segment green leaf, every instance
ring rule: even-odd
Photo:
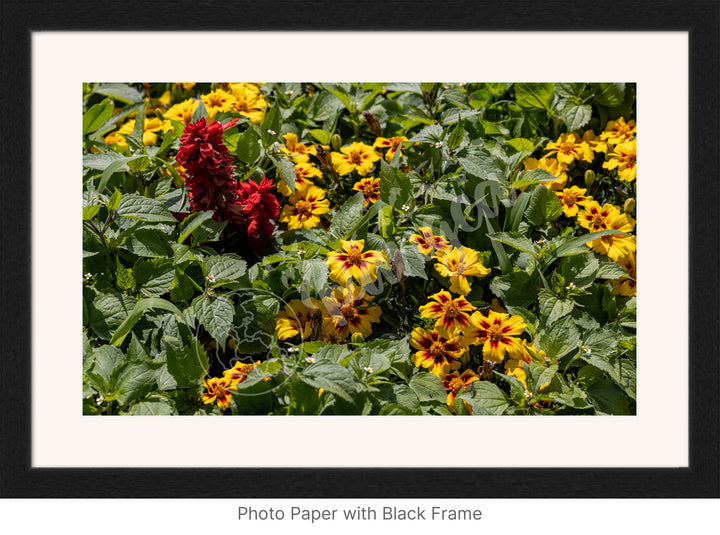
[[[281,116],[279,104],[275,104],[266,110],[260,126],[261,134],[261,138],[264,146],[268,146],[274,137],[280,132],[282,124],[282,116]]]
[[[469,387],[464,392],[460,393],[457,397],[468,402],[473,408],[473,414],[478,415],[482,414],[485,409],[496,415],[502,415],[510,403],[505,393],[495,384],[488,381],[476,381]]]
[[[120,372],[113,376],[109,386],[113,398],[117,400],[121,405],[126,405],[144,396],[154,389],[156,385],[156,378],[158,370],[164,364],[157,362],[150,361],[142,362],[130,363],[123,367]]]
[[[132,310],[118,327],[115,331],[110,343],[116,346],[121,345],[125,337],[129,334],[133,327],[142,316],[146,310],[155,308],[168,311],[173,313],[179,321],[183,321],[182,313],[174,304],[167,300],[155,297],[151,297],[136,302]]]
[[[458,162],[462,168],[469,174],[484,180],[490,180],[504,184],[506,183],[505,170],[501,160],[495,156],[488,154],[483,156],[462,157],[458,158]]]
[[[556,91],[559,96],[564,98],[577,97],[579,98],[582,94],[585,88],[586,84],[584,83],[556,83],[555,86]]]
[[[425,372],[421,372],[412,376],[408,384],[410,388],[414,391],[418,398],[421,402],[430,401],[445,403],[447,395],[447,391],[442,384],[442,381],[435,375]]]
[[[177,339],[167,336],[164,339],[166,343],[167,359],[167,367],[168,371],[176,381],[178,386],[182,388],[195,385],[205,376],[209,369],[209,361],[206,352],[202,345],[197,339],[193,338],[188,346],[182,347]]]
[[[492,233],[487,235],[491,240],[500,242],[510,246],[517,250],[527,253],[535,257],[537,254],[536,248],[531,239],[529,239],[516,232],[511,232],[507,233],[503,232]]]
[[[168,209],[160,201],[142,196],[133,194],[127,194],[122,197],[117,210],[117,214],[123,217],[149,222],[165,222],[176,223],[177,221]]]
[[[526,109],[535,110],[550,110],[554,95],[555,87],[553,83],[518,83],[514,85],[516,100],[519,106]]]
[[[557,177],[543,169],[538,168],[520,172],[515,180],[513,180],[513,187],[517,189],[523,188],[541,183],[549,182],[557,180]],[[529,195],[533,195],[535,190],[528,192]]]
[[[427,280],[427,276],[425,268],[425,256],[417,251],[417,246],[405,244],[399,250],[402,256],[404,267],[404,277],[418,277]]]
[[[236,154],[241,161],[247,164],[253,164],[259,157],[261,152],[260,141],[258,136],[254,128],[248,128],[238,139]]]
[[[550,264],[559,258],[578,254],[582,254],[588,251],[587,243],[604,236],[612,234],[620,234],[627,235],[626,233],[616,230],[602,230],[564,240],[542,260],[542,270],[546,269]],[[559,237],[554,241],[560,241]]]
[[[546,328],[539,334],[535,341],[539,349],[545,351],[547,357],[551,359],[561,358],[570,351],[577,348],[580,342],[580,335],[577,328],[571,318],[568,317],[553,323],[548,323]]]
[[[596,409],[600,413],[612,415],[629,415],[630,413],[628,400],[625,394],[609,379],[605,379],[592,384],[587,390],[588,395],[591,403]]]
[[[379,184],[380,196],[382,200],[397,210],[401,210],[402,205],[406,204],[410,204],[412,197],[412,186],[407,176],[398,169],[388,164],[383,160],[380,160],[380,171],[379,176],[380,180]]]
[[[594,99],[594,103],[609,107],[614,107],[619,106],[624,102],[625,83],[600,83],[598,84],[592,84],[596,86],[596,93]]]
[[[603,262],[599,264],[599,268],[596,277],[600,279],[616,279],[624,277],[628,277],[628,275],[624,268],[614,262],[610,261],[608,262]]]
[[[180,245],[197,229],[206,221],[212,219],[215,211],[204,211],[202,212],[195,212],[191,214],[182,221],[179,227],[180,234],[177,241]]]
[[[132,416],[165,416],[178,414],[172,403],[166,400],[154,400],[142,400],[132,404],[124,414]]]
[[[547,388],[546,383],[550,382],[555,374],[558,370],[558,364],[551,364],[549,367],[534,361],[525,365],[524,369],[525,369],[528,386],[531,392],[536,394],[541,391],[541,388]]]
[[[281,177],[285,182],[288,186],[292,192],[295,192],[295,186],[296,176],[293,162],[288,159],[284,158],[277,158],[271,157],[272,161],[280,173]]]
[[[115,83],[110,83],[108,84],[103,84],[95,89],[95,93],[116,98],[114,99],[130,104],[143,102],[143,95],[141,92],[127,84]]]
[[[540,289],[538,296],[540,307],[540,313],[542,317],[546,318],[546,323],[550,324],[562,317],[570,313],[574,307],[574,303],[571,299],[561,298],[552,291],[547,289]]]
[[[537,278],[524,271],[515,271],[512,273],[501,276],[497,276],[490,282],[490,288],[494,295],[502,299],[505,305],[524,307],[528,306],[535,302],[537,297]]]
[[[351,352],[346,345],[326,345],[313,354],[316,360],[329,360],[335,363],[339,363],[351,355]],[[302,346],[304,347],[310,345],[306,343]]]
[[[122,193],[117,189],[115,189],[111,197],[108,201],[107,206],[108,210],[112,211],[117,209],[122,198]]]
[[[607,357],[615,352],[619,341],[619,336],[617,331],[607,328],[601,328],[590,331],[583,336],[583,345],[588,346],[592,352],[593,355],[598,356]]]
[[[314,289],[318,295],[323,295],[329,284],[329,269],[325,260],[318,258],[316,259],[306,260],[300,261],[297,265],[299,271],[302,277],[302,281],[304,286],[309,289]]]
[[[448,148],[451,150],[458,148],[462,142],[465,134],[464,123],[462,119],[457,122],[455,127],[452,131],[449,137],[448,142]]]
[[[102,378],[106,382],[105,394],[108,390],[107,385],[109,385],[113,374],[125,361],[125,356],[119,348],[109,345],[103,345],[93,350],[93,356],[94,364],[92,368],[92,373]]]
[[[214,284],[236,280],[245,274],[247,265],[246,262],[236,255],[232,254],[219,255],[207,257],[204,262],[208,271],[208,275],[215,279]]]
[[[222,347],[224,347],[228,335],[233,325],[234,308],[231,300],[224,296],[220,295],[204,295],[197,298],[193,301],[193,309],[199,322],[218,343]]]
[[[135,286],[145,295],[149,297],[158,296],[170,291],[171,286],[175,276],[175,271],[174,262],[169,259],[140,259],[135,265],[133,269],[133,273],[135,281]]]
[[[130,296],[114,292],[112,293],[104,293],[95,298],[89,310],[89,318],[90,326],[98,337],[105,340],[110,340],[114,331],[119,327],[128,316],[135,305],[136,299]]]
[[[231,334],[237,345],[239,351],[247,353],[256,353],[265,352],[271,343],[276,324],[275,319],[280,309],[280,300],[275,296],[261,291],[241,290],[236,292],[238,304],[235,310]]]
[[[325,130],[319,129],[313,129],[309,131],[309,134],[313,136],[317,142],[323,145],[329,145],[331,140],[331,134]]]
[[[134,254],[139,256],[155,258],[172,256],[172,250],[167,240],[163,234],[148,228],[142,228],[136,230],[127,238],[122,247]]]
[[[533,191],[525,216],[528,222],[534,226],[540,226],[547,222],[555,221],[563,212],[561,202],[555,193],[547,188],[543,185],[538,185]]]
[[[362,217],[364,205],[364,198],[362,192],[358,192],[347,200],[338,210],[332,220],[331,231],[336,238],[340,238],[344,236],[355,227],[357,223]]]
[[[83,208],[83,212],[82,216],[84,221],[88,221],[95,217],[99,211],[101,207],[100,205],[90,205]]]
[[[124,165],[128,158],[119,153],[110,151],[110,152],[83,154],[83,166],[91,169],[102,170],[108,169],[107,167],[116,162],[123,162]],[[129,171],[125,164],[124,171]]]
[[[565,123],[568,132],[571,132],[580,129],[588,123],[592,115],[592,107],[587,104],[581,104],[575,99],[567,99],[561,101],[558,107],[560,109],[562,118]]]
[[[599,260],[591,253],[589,252],[583,255],[576,255],[563,258],[560,264],[560,273],[567,284],[573,283],[577,288],[584,288],[593,283],[597,275],[599,267]]]
[[[349,370],[339,365],[328,360],[321,360],[304,369],[299,376],[301,380],[313,387],[324,390],[337,396],[350,403],[354,402],[353,396],[357,393],[354,377]]]
[[[99,103],[92,106],[83,116],[83,136],[93,132],[94,132],[104,124],[112,115],[114,108],[114,102],[110,99],[105,99]]]

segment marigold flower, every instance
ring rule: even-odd
[[[377,278],[377,265],[379,265],[387,263],[387,258],[384,252],[371,250],[362,253],[365,241],[365,240],[348,241],[342,240],[340,241],[343,252],[331,252],[327,253],[327,264],[330,269],[330,279],[340,284],[344,284],[353,277],[363,286],[375,281]]]
[[[413,329],[411,333],[410,345],[417,350],[411,357],[414,365],[419,368],[427,368],[431,374],[441,377],[461,367],[461,358],[466,349],[459,335],[453,335],[441,327],[434,330],[430,330],[418,327]]]
[[[312,180],[313,177],[322,178],[322,172],[310,163],[300,163],[295,165],[294,169],[295,177],[295,187],[302,185],[313,185]],[[280,180],[277,187],[278,191],[285,196],[289,196],[293,193],[290,188],[284,180]]]
[[[457,394],[464,390],[472,383],[479,380],[479,377],[471,370],[466,370],[461,374],[457,371],[445,375],[442,379],[442,383],[445,389],[449,391],[446,400],[448,406],[452,412],[455,412],[454,401]],[[469,414],[473,413],[470,406],[465,402],[466,409]]]
[[[245,380],[248,374],[259,363],[243,363],[238,360],[231,369],[225,370],[223,373],[223,377],[230,380],[230,388],[234,390],[237,385]]]
[[[241,115],[248,117],[253,124],[257,124],[261,123],[264,116],[264,111],[268,105],[255,85],[246,83],[229,83],[228,87],[231,93],[235,98],[234,110]]]
[[[360,142],[354,142],[350,146],[341,148],[341,152],[332,152],[331,155],[333,165],[338,174],[344,175],[356,170],[360,176],[366,176],[371,170],[375,162],[381,157],[374,151],[372,147]]]
[[[366,177],[361,179],[353,185],[353,190],[362,191],[364,199],[364,206],[368,206],[370,202],[374,203],[378,201],[380,198],[379,184],[380,182],[379,178]]]
[[[172,130],[172,125],[171,120],[179,122],[185,125],[189,124],[195,111],[199,104],[199,100],[192,99],[188,99],[184,101],[176,104],[169,108],[163,115],[164,120],[162,127],[163,133]]]
[[[208,119],[212,120],[220,111],[232,111],[236,108],[237,99],[234,95],[221,89],[217,89],[206,95],[201,95],[201,99],[207,111]]]
[[[218,378],[214,377],[203,381],[203,387],[208,391],[201,394],[201,398],[204,404],[211,404],[215,401],[221,410],[227,409],[231,403],[231,393],[230,391],[233,387],[231,380],[226,377]]]
[[[153,117],[144,119],[143,128],[143,145],[154,145],[157,141],[157,131],[161,130],[162,126],[162,121],[158,118]],[[110,134],[117,136],[112,140],[121,146],[126,147],[128,146],[124,136],[131,134],[134,130],[136,123],[136,119],[131,119],[123,124],[116,134]],[[109,136],[105,138],[106,144]]]
[[[276,330],[278,339],[283,340],[291,338],[301,333],[303,339],[309,339],[312,332],[312,325],[313,315],[321,306],[321,302],[316,299],[308,298],[304,300],[294,299],[285,305],[276,318]]]
[[[607,141],[611,145],[615,145],[623,143],[630,140],[636,136],[636,123],[633,119],[626,123],[624,117],[621,117],[615,121],[612,120],[608,122],[605,128],[605,131],[600,134],[600,138]]]
[[[525,357],[521,339],[516,337],[524,332],[526,325],[520,316],[497,313],[489,309],[486,316],[478,312],[473,313],[471,320],[471,328],[465,335],[469,338],[476,337],[475,343],[483,344],[483,357],[487,360],[497,363],[502,362],[506,353],[512,358],[521,359]]]
[[[619,208],[609,204],[605,204],[601,207],[597,201],[593,200],[586,200],[583,211],[579,212],[577,218],[578,223],[583,227],[593,232],[604,230],[608,228],[608,221],[611,216],[619,212]]]
[[[396,136],[390,138],[378,137],[374,143],[372,148],[390,148],[385,154],[385,159],[388,163],[392,161],[397,151],[398,157],[402,157],[402,153],[401,150],[404,142],[409,140],[404,136]]]
[[[606,255],[614,261],[618,261],[636,250],[636,237],[619,234],[611,234],[609,235],[600,237],[587,243],[596,252],[600,254]],[[610,230],[618,230],[625,233],[631,232],[635,226],[635,220],[627,214],[621,214],[617,208],[606,220],[606,228]]]
[[[628,296],[636,296],[636,252],[631,252],[619,260],[618,264],[626,270],[628,276],[612,280],[613,289],[613,293],[617,295]]]
[[[561,134],[557,142],[548,142],[545,148],[548,152],[547,156],[555,154],[558,161],[565,164],[569,164],[577,160],[583,160],[588,162],[592,162],[594,157],[593,152],[588,143],[583,141],[574,133]]]
[[[582,137],[582,141],[586,142],[594,152],[600,152],[607,153],[607,144],[600,136],[596,136],[593,130],[591,129],[585,131]]]
[[[567,217],[573,217],[577,216],[580,206],[585,207],[593,198],[585,195],[586,189],[573,186],[565,189],[561,192],[557,193],[558,198],[561,202],[564,214]]]
[[[435,329],[442,328],[453,334],[457,330],[462,330],[470,325],[470,313],[475,309],[463,296],[453,299],[449,292],[443,290],[430,296],[431,301],[425,305],[418,307],[422,317],[428,319],[433,319],[437,318],[435,325]]]
[[[538,160],[534,158],[526,158],[523,162],[523,166],[526,171],[534,169],[542,169],[559,178],[543,184],[552,191],[558,191],[562,189],[567,182],[567,174],[568,166],[556,159],[544,157]],[[520,190],[525,190],[527,186],[519,187]]]
[[[326,192],[318,187],[304,183],[299,185],[296,182],[296,189],[295,193],[289,197],[289,203],[283,207],[280,217],[280,222],[287,223],[289,229],[312,228],[316,226],[320,223],[319,215],[326,214],[329,210],[329,202],[325,197]]]
[[[470,291],[470,287],[467,278],[468,276],[483,277],[490,273],[491,269],[485,267],[478,258],[478,251],[462,246],[460,247],[452,247],[438,251],[434,257],[437,261],[434,267],[439,274],[445,277],[449,277],[451,284],[450,291],[463,295],[467,295]]]
[[[603,163],[603,168],[610,169],[617,169],[619,179],[628,182],[635,180],[637,175],[636,152],[636,139],[634,139],[615,146],[609,160]]]
[[[293,133],[288,133],[283,136],[285,140],[285,146],[280,148],[282,151],[290,155],[295,163],[305,163],[309,162],[309,154],[314,156],[318,153],[314,145],[306,145],[298,141],[298,136]]]
[[[381,313],[380,307],[375,305],[370,306],[370,302],[373,298],[357,285],[351,284],[346,287],[339,287],[334,289],[330,296],[323,297],[322,302],[328,314],[323,326],[323,335],[339,340],[345,340],[349,334],[360,333],[364,338],[368,338],[372,332],[371,323],[378,323]]]
[[[411,243],[416,243],[418,252],[428,256],[432,254],[434,250],[443,251],[450,245],[446,237],[433,235],[433,230],[429,227],[419,227],[420,234],[413,234],[408,239]]]

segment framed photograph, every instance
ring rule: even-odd
[[[614,16],[619,6],[562,7],[576,22],[571,32],[534,3],[477,7],[450,1],[439,14],[428,2],[403,15],[410,28],[396,28],[399,7],[320,4],[323,24],[291,9],[270,12],[251,3],[223,7],[225,15],[200,31],[176,11],[153,24],[118,23],[110,7],[93,7],[92,24],[79,31],[77,8],[33,12],[23,4],[2,25],[8,46],[3,52],[3,280],[2,318],[7,334],[3,353],[0,497],[149,497],[718,497],[718,256],[717,215],[718,5],[699,1],[654,5],[651,17],[639,6]],[[341,24],[340,7],[358,23],[352,32]]]

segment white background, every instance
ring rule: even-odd
[[[33,266],[33,420],[33,466],[154,466],[158,467],[225,466],[604,466],[687,466],[687,359],[688,203],[688,42],[686,33],[374,33],[222,34],[40,33],[33,34]],[[82,82],[235,81],[615,81],[638,82],[639,209],[638,415],[633,417],[575,417],[553,418],[482,417],[475,418],[367,417],[142,417],[94,418],[81,415],[81,290],[82,286],[80,208]],[[244,443],[261,444],[260,453],[244,454]],[[672,277],[672,304],[664,290]],[[672,399],[667,398],[668,375],[672,375]],[[212,525],[218,514],[200,514]],[[530,522],[524,528],[535,529],[543,523]],[[473,448],[494,454],[472,455]]]

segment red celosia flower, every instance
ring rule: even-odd
[[[222,140],[223,131],[237,124],[238,118],[223,124],[216,121],[208,123],[203,119],[187,125],[181,140],[181,146],[176,159],[186,169],[185,180],[189,190],[190,206],[192,211],[214,210],[216,218],[223,218],[229,220],[240,229],[246,232],[252,249],[258,251],[262,249],[262,244],[270,238],[275,227],[273,220],[277,219],[280,209],[278,201],[270,191],[273,185],[271,181],[263,178],[259,184],[251,180],[238,184],[233,175],[232,156]]]

